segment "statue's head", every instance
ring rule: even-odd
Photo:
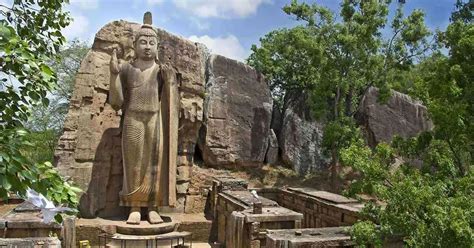
[[[144,23],[138,32],[135,37],[134,43],[135,51],[137,59],[146,60],[156,60],[158,53],[158,38],[157,33],[152,26],[151,15],[150,11],[144,14]]]

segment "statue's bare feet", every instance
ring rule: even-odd
[[[155,211],[151,210],[153,211],[149,211],[148,216],[148,220],[150,224],[158,224],[163,223],[163,221],[159,214]]]
[[[140,208],[132,208],[129,215],[128,219],[126,223],[129,224],[136,225],[140,224],[141,217]]]

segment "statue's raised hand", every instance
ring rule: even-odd
[[[171,65],[167,64],[163,64],[162,66],[161,64],[161,72],[162,78],[163,78],[165,82],[167,82],[171,80],[174,80],[175,75],[175,71]]]
[[[117,49],[113,49],[110,62],[110,69],[111,73],[116,74],[118,74],[120,71],[120,66],[119,62],[117,58]]]

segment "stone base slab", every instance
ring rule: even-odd
[[[161,216],[166,221],[171,219],[173,222],[178,223],[176,231],[181,232],[192,232],[193,242],[208,242],[211,231],[212,221],[206,218],[203,213],[195,214],[173,213],[161,214]],[[106,233],[110,235],[117,233],[117,226],[125,224],[125,220],[119,219],[104,219],[100,218],[88,219],[83,219],[81,218],[76,220],[76,238],[77,242],[84,240],[89,240],[91,246],[99,246],[99,234]]]
[[[57,248],[61,248],[61,244],[60,240],[56,237],[26,237],[24,238],[0,238],[0,247],[12,248],[21,247],[42,247]]]
[[[158,235],[168,233],[175,231],[176,227],[177,227],[177,223],[173,221],[172,222],[168,222],[157,224],[151,224],[146,221],[140,221],[142,222],[138,225],[133,225],[127,224],[123,222],[117,225],[116,228],[116,232],[120,234],[127,235]]]

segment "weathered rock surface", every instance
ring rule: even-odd
[[[359,123],[363,128],[368,142],[370,146],[374,147],[380,142],[390,142],[395,135],[402,137],[411,137],[416,135],[423,131],[432,130],[433,124],[428,117],[427,108],[420,102],[412,99],[408,95],[393,91],[389,99],[385,104],[378,102],[379,92],[377,88],[371,87],[365,95],[362,101],[358,112],[356,118]]]
[[[56,237],[26,237],[24,238],[0,238],[0,247],[8,247],[6,248],[15,247],[40,247],[57,248],[61,248],[61,241]]]
[[[327,158],[323,155],[322,146],[321,148],[323,133],[323,124],[310,118],[309,111],[304,111],[308,109],[303,100],[287,107],[283,114],[283,119],[280,132],[278,139],[281,152],[281,157],[283,162],[291,166],[300,176],[314,171],[326,169],[329,162]]]
[[[268,148],[265,159],[265,162],[269,164],[275,164],[278,162],[279,156],[279,149],[278,140],[276,135],[273,129],[271,129],[268,141]]]
[[[263,162],[266,154],[272,114],[272,100],[269,89],[261,74],[243,63],[217,55],[212,55],[209,59],[208,64],[204,118],[204,125],[200,137],[199,146],[202,152],[202,156],[205,163],[212,166],[239,165],[243,166]]]
[[[119,192],[122,186],[122,178],[121,131],[120,126],[121,112],[115,112],[107,102],[109,86],[109,68],[110,54],[114,48],[118,49],[119,59],[128,60],[133,57],[133,49],[132,36],[141,25],[124,21],[115,21],[104,26],[97,34],[92,48],[82,62],[75,80],[75,86],[64,128],[64,133],[61,137],[55,153],[56,165],[62,175],[70,178],[85,191],[81,196],[79,209],[83,217],[90,217],[99,216],[104,217],[122,214],[124,210],[119,205]],[[204,77],[204,67],[205,55],[201,46],[168,33],[162,30],[158,30],[160,42],[159,49],[159,58],[162,63],[169,63],[177,70],[179,79],[181,106],[180,105],[178,152],[178,166],[192,166],[195,147],[203,117]],[[188,184],[189,170],[178,168],[179,180],[177,186],[180,192],[185,192]],[[184,211],[185,195],[178,195],[178,202],[182,205],[176,208]]]
[[[282,126],[282,123],[283,119],[281,109],[276,105],[274,105],[273,108],[272,112],[271,129],[273,130],[277,137],[279,137]]]

